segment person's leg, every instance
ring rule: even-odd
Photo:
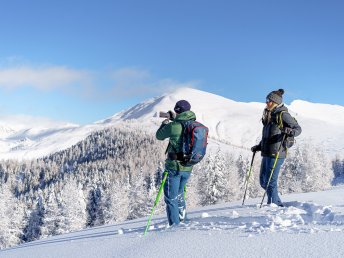
[[[180,176],[181,176],[180,181],[180,183],[178,193],[178,201],[179,217],[181,221],[185,219],[186,209],[186,202],[184,196],[184,190],[187,182],[191,174],[191,172],[179,172]]]
[[[267,157],[263,157],[261,163],[260,171],[260,175],[259,180],[260,178],[260,183],[261,187],[265,190],[266,189],[267,179],[268,181],[267,177],[267,173],[268,175],[267,170],[268,159]]]
[[[266,190],[267,184],[269,179],[272,166],[270,166],[271,162],[273,163],[275,159],[273,158],[267,157],[263,157],[262,160],[260,172],[260,184],[263,189]],[[272,200],[271,201],[271,196],[268,190],[267,192],[267,204],[270,204]]]
[[[179,216],[178,201],[178,193],[180,184],[180,180],[181,176],[179,175],[178,171],[173,171],[169,170],[165,185],[164,186],[164,198],[166,205],[167,218],[168,218],[169,225],[178,225],[180,222]]]
[[[282,205],[282,203],[279,197],[278,192],[278,179],[280,168],[284,161],[284,159],[278,159],[276,163],[275,167],[273,171],[270,183],[267,190],[267,193],[272,203],[276,204],[277,205]],[[276,159],[272,159],[270,162],[269,166],[270,168],[270,174],[273,167],[275,160]]]

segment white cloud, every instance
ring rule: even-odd
[[[55,120],[45,117],[35,116],[15,114],[2,114],[4,113],[0,114],[0,132],[1,134],[3,130],[9,129],[7,130],[14,130],[16,131],[29,128],[55,128],[68,126],[73,127],[79,126],[76,124],[71,123],[64,121]]]
[[[196,88],[200,81],[191,81],[183,83],[177,81],[172,79],[166,78],[165,79],[155,78],[149,71],[135,68],[124,68],[112,72],[110,76],[112,83],[111,92],[108,96],[114,97],[118,99],[133,97],[144,96],[155,94],[159,94],[167,92],[173,90],[177,88],[185,87]]]
[[[3,87],[11,89],[15,88],[28,86],[36,88],[42,90],[48,90],[52,89],[65,87],[69,85],[74,84],[87,83],[91,78],[88,72],[83,71],[79,70],[71,69],[61,66],[54,66],[34,68],[29,66],[20,66],[22,67],[4,68],[0,69],[0,87]]]
[[[0,88],[13,89],[24,87],[31,87],[40,90],[51,90],[56,89],[61,90],[68,95],[72,95],[90,100],[101,101],[117,100],[122,101],[129,98],[136,97],[142,98],[161,94],[182,87],[188,87],[195,88],[200,83],[197,81],[191,81],[182,83],[172,79],[166,78],[161,79],[154,76],[147,70],[135,68],[125,68],[109,71],[88,71],[68,68],[64,66],[55,66],[51,65],[39,66],[34,66],[29,64],[19,65],[14,64],[0,65]]]

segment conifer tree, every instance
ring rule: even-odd
[[[23,212],[23,208],[21,204],[14,196],[7,185],[8,184],[2,184],[0,187],[0,249],[6,248],[20,243],[20,239],[22,234]]]
[[[201,205],[210,205],[218,203],[224,200],[225,197],[228,193],[228,187],[227,180],[225,176],[225,172],[226,168],[224,162],[224,157],[219,149],[215,155],[215,156],[210,155],[206,161],[205,168],[205,172],[200,176],[199,185],[200,201]]]
[[[40,192],[37,198],[34,209],[32,210],[30,214],[26,225],[23,230],[23,241],[28,242],[40,239],[42,233],[42,229],[44,216],[44,207],[42,193]]]
[[[48,190],[47,197],[45,204],[43,219],[41,230],[41,237],[43,238],[59,234],[59,228],[61,224],[62,216],[61,217],[61,212],[58,206],[57,200],[53,186],[50,186]]]
[[[122,182],[113,182],[107,189],[105,195],[107,196],[102,200],[104,201],[103,208],[105,224],[119,222],[126,220],[129,215],[129,206],[128,189],[127,185]]]
[[[87,205],[86,210],[87,208],[87,221],[86,226],[91,227],[104,224],[104,218],[102,213],[101,204],[102,194],[101,190],[99,186],[93,186],[90,190],[89,192]]]
[[[82,186],[75,181],[74,179],[70,179],[63,188],[61,192],[61,206],[63,218],[62,228],[60,230],[64,233],[75,231],[81,229],[83,229],[86,225],[87,216],[86,211],[86,199],[82,190]]]
[[[142,172],[141,173],[137,173],[137,175],[133,175],[129,191],[129,212],[128,219],[134,219],[145,216],[150,213],[149,212],[149,207],[147,206],[148,198],[147,199],[148,190],[144,183],[144,178]]]

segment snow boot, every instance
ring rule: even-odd
[[[184,209],[180,210],[179,211],[179,216],[180,222],[184,222],[184,221],[186,218],[186,210]]]

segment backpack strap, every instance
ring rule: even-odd
[[[295,140],[294,136],[288,136],[287,138],[286,136],[285,143],[286,155],[288,155],[288,149],[294,145],[295,141]],[[276,115],[276,121],[277,125],[281,131],[283,128],[283,121],[282,116],[284,112],[288,112],[286,111],[281,111],[280,113]],[[296,120],[295,117],[294,119]]]
[[[170,146],[170,142],[169,142],[167,147],[165,151],[165,156],[168,152],[169,146]],[[172,145],[172,147],[173,147],[173,146]]]
[[[171,146],[171,147],[176,154],[178,153],[175,147],[169,142],[165,152],[166,155],[168,152],[169,147]],[[181,132],[182,142],[183,140],[183,136],[185,127],[184,126],[183,122],[181,121],[174,121],[180,124],[182,128],[182,134]]]
[[[277,125],[281,131],[283,128],[283,121],[282,116],[284,112],[288,112],[286,111],[281,111],[280,113],[276,115],[276,121]]]

